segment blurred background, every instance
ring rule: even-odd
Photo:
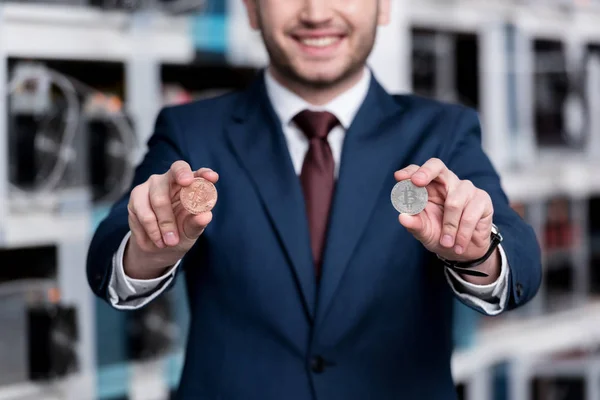
[[[84,275],[87,247],[97,223],[130,182],[134,165],[141,159],[158,110],[165,105],[182,103],[244,87],[267,60],[259,36],[247,27],[242,0],[7,0],[0,2],[0,82],[0,171],[0,399],[168,400],[179,379],[188,320],[183,280],[169,293],[142,310],[124,313],[112,309],[92,295]],[[561,400],[600,399],[600,71],[600,0],[393,0],[393,23],[380,31],[370,65],[381,82],[390,92],[409,92],[475,107],[480,113],[486,150],[496,167],[515,209],[535,228],[543,249],[544,282],[537,297],[523,309],[494,318],[484,317],[456,303],[454,378],[462,400]]]

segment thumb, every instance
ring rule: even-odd
[[[419,240],[424,239],[426,224],[423,218],[423,212],[416,215],[400,214],[399,219],[400,224],[406,228],[414,236]]]
[[[194,178],[194,176],[188,163],[184,161],[179,160],[179,161],[174,162],[168,172],[170,182],[180,186],[187,186],[191,184]]]
[[[211,222],[212,218],[212,214],[211,210],[206,212],[203,212],[196,215],[188,215],[185,219],[183,223],[183,229],[185,237],[191,240],[196,240],[203,232],[207,225]]]

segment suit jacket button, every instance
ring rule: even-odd
[[[521,297],[523,293],[523,287],[521,283],[517,283],[516,286],[516,293],[518,297]]]
[[[95,277],[96,281],[99,282],[102,280],[102,276],[101,274],[97,274]]]
[[[325,366],[325,360],[320,356],[316,356],[312,358],[311,363],[311,370],[315,373],[320,373],[324,372]]]

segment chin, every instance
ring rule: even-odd
[[[312,84],[316,86],[325,86],[336,83],[345,78],[349,73],[347,69],[341,68],[309,68],[304,69],[296,69],[295,74],[304,82]]]

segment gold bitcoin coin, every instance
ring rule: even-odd
[[[209,181],[203,178],[195,178],[192,184],[186,187],[183,187],[180,191],[180,199],[182,204],[187,211],[193,214],[197,214],[212,210],[217,200],[217,192],[215,186]]]

